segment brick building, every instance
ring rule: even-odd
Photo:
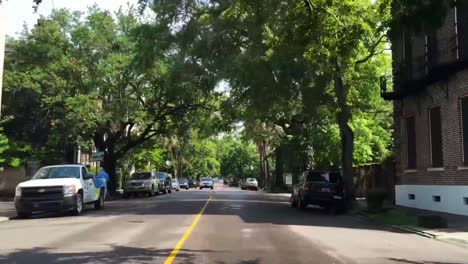
[[[436,29],[421,29],[417,31],[402,27],[394,32],[392,40],[393,68],[393,91],[387,91],[383,86],[382,95],[385,99],[394,101],[394,131],[396,162],[396,177],[395,196],[397,205],[464,215],[468,215],[468,0],[452,1],[442,26]]]

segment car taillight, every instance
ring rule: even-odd
[[[309,190],[310,188],[310,183],[304,183],[303,189],[305,190]]]

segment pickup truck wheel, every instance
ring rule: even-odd
[[[215,187],[211,187],[211,190],[215,189],[213,188]]]
[[[293,195],[291,195],[290,202],[291,207],[292,207],[296,208],[298,206],[297,201],[296,202]]]
[[[74,209],[72,210],[72,214],[77,216],[82,214],[83,209],[83,205],[82,194],[83,193],[79,192],[76,197],[76,204]]]
[[[301,210],[305,210],[306,206],[307,206],[303,199],[299,198],[298,202],[297,203],[297,207]]]
[[[100,195],[97,201],[94,202],[94,209],[99,210],[103,208],[104,206],[104,190],[102,189],[101,188]]]
[[[171,193],[173,191],[169,189],[168,192],[169,193]]]

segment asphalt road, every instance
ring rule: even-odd
[[[411,234],[386,229],[346,215],[334,216],[313,208],[302,211],[289,207],[287,197],[217,186],[214,190],[197,190],[183,191],[151,198],[138,198],[107,203],[104,211],[87,210],[81,217],[68,217],[48,215],[26,220],[13,220],[0,223],[0,263],[195,263],[224,263],[247,264],[272,263],[290,264],[297,263],[404,263],[417,264],[468,263],[468,249]]]

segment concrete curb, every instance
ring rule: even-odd
[[[355,213],[354,215],[359,218],[366,221],[384,226],[390,227],[398,230],[407,232],[419,235],[424,237],[433,239],[437,239],[437,235],[432,234],[424,231],[409,227],[401,226],[386,224],[379,222],[373,220],[366,216],[366,215],[358,213]]]
[[[405,226],[389,225],[390,226],[394,228],[409,232],[420,235],[421,236],[428,237],[426,238],[438,239],[438,236],[431,233],[420,230],[413,228]]]
[[[5,222],[10,220],[10,218],[6,217],[0,217],[0,223]]]

